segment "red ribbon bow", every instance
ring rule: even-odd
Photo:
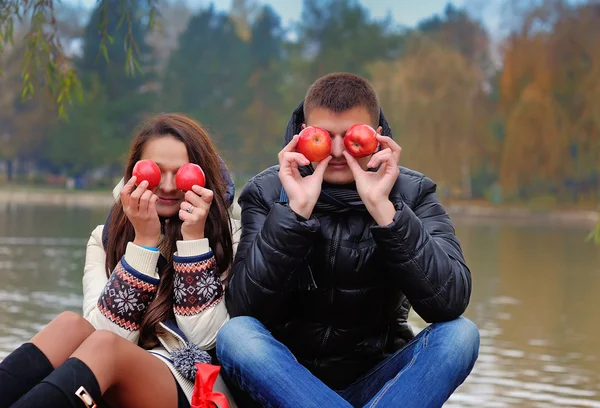
[[[221,367],[219,366],[203,363],[196,363],[196,372],[194,389],[190,408],[228,408],[230,407],[227,399],[224,394],[212,390],[218,377]]]

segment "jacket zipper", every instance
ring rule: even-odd
[[[335,261],[339,242],[338,224],[336,223],[334,230],[332,244],[329,259],[331,275],[331,279],[329,293],[329,303],[330,307],[333,303],[334,293],[334,273]],[[332,328],[331,323],[327,328],[322,344],[322,347],[324,347],[330,335]]]

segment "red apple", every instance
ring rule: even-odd
[[[160,184],[161,180],[161,170],[155,162],[151,160],[139,160],[134,166],[132,172],[132,176],[136,176],[136,183],[139,185],[142,181],[146,180],[148,183],[148,189],[153,190]]]
[[[176,174],[176,185],[179,190],[186,191],[192,190],[193,185],[197,185],[201,187],[205,187],[205,181],[206,181],[204,172],[200,166],[196,164],[192,163],[187,163],[180,167]]]
[[[326,130],[312,126],[308,126],[300,132],[296,151],[302,154],[311,162],[319,162],[330,155],[332,142],[329,134]]]
[[[355,158],[362,158],[370,155],[374,153],[378,145],[378,142],[376,137],[377,133],[372,127],[364,124],[355,124],[348,129],[344,137],[344,144],[347,151]]]

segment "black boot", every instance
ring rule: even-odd
[[[98,382],[93,373],[86,364],[77,358],[71,357],[66,362],[56,369],[15,403],[11,408],[45,408],[50,407],[81,408],[102,407],[106,406],[102,400],[101,391]]]
[[[31,343],[24,343],[0,362],[0,408],[8,408],[22,396],[52,372],[54,368],[48,359],[37,346]]]

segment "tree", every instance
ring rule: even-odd
[[[19,78],[20,72],[20,56],[25,46],[22,41],[17,40],[0,55],[0,63],[4,68],[4,74],[0,79],[0,159],[6,161],[8,165],[8,172],[7,176],[9,183],[13,179],[16,161],[34,156],[38,151],[46,135],[46,127],[50,124],[55,113],[48,106],[44,93],[37,93],[24,102],[21,98],[22,91]]]
[[[124,66],[131,72],[136,69],[141,74],[143,65],[148,61],[147,57],[150,49],[145,42],[145,33],[141,22],[142,8],[135,2],[128,4],[126,10],[128,21],[127,26],[119,25],[118,14],[116,14],[121,4],[121,0],[101,0],[90,17],[84,33],[83,54],[81,58],[75,58],[75,64],[79,71],[86,73],[93,73],[98,76],[98,80],[107,87],[108,98],[115,98],[119,95],[139,92],[142,85],[148,80],[145,75],[130,76],[123,68]],[[98,30],[99,25],[111,33],[110,38],[106,39]],[[98,54],[99,49],[105,57],[101,58]],[[132,44],[131,47],[123,47],[123,44]]]
[[[368,74],[367,64],[379,60],[390,60],[398,56],[401,45],[400,36],[394,30],[394,25],[391,17],[378,21],[370,18],[368,11],[356,0],[304,0],[302,15],[298,28],[299,42],[302,46],[304,54],[312,57],[312,62],[309,74],[309,82],[325,74],[335,71],[346,71],[364,75]]]
[[[187,28],[179,38],[179,48],[172,55],[162,80],[162,90],[160,94],[159,108],[182,111],[190,114],[208,127],[226,155],[233,159],[235,153],[240,146],[246,132],[245,124],[241,115],[248,105],[252,97],[249,91],[248,82],[253,69],[249,43],[244,42],[237,34],[234,23],[226,13],[216,11],[212,6],[201,11],[190,20]]]
[[[479,21],[475,20],[464,8],[460,9],[449,3],[441,16],[435,15],[420,22],[417,26],[417,33],[424,35],[460,53],[466,62],[469,72],[474,81],[473,87],[465,91],[467,109],[471,111],[476,110],[477,114],[468,117],[469,124],[464,128],[467,144],[478,154],[472,154],[471,160],[464,160],[461,164],[462,188],[464,197],[468,199],[473,197],[473,180],[476,174],[484,172],[488,174],[493,171],[493,160],[489,160],[496,149],[495,143],[489,137],[491,132],[481,131],[486,127],[491,127],[494,109],[486,90],[491,87],[491,81],[496,71],[490,54],[490,41],[488,32]],[[477,194],[481,194],[482,185],[476,185]],[[476,158],[481,159],[475,163]]]
[[[431,176],[441,185],[448,188],[453,188],[461,186],[464,194],[470,195],[470,172],[465,181],[464,172],[470,169],[479,156],[480,143],[476,136],[480,137],[485,134],[484,123],[478,116],[478,106],[475,102],[481,87],[481,82],[466,58],[455,50],[427,36],[417,36],[411,39],[402,59],[392,62],[380,62],[373,65],[371,71],[373,83],[380,97],[383,108],[392,107],[395,115],[390,118],[394,132],[405,153],[402,160],[408,167],[412,166]]]
[[[115,167],[120,164],[120,155],[126,152],[131,139],[131,133],[135,126],[152,107],[155,99],[146,86],[154,78],[150,72],[132,77],[117,66],[128,60],[127,50],[119,46],[125,37],[131,36],[130,41],[135,42],[142,63],[151,66],[153,62],[149,54],[149,48],[146,44],[141,22],[141,14],[134,3],[130,6],[131,18],[129,29],[125,26],[117,27],[117,22],[109,20],[108,24],[114,43],[100,46],[102,39],[97,30],[98,19],[102,18],[104,9],[113,10],[118,7],[118,0],[102,0],[90,16],[84,31],[81,57],[73,58],[73,62],[78,69],[84,93],[81,99],[73,102],[68,108],[69,120],[57,124],[50,129],[50,134],[43,157],[68,174],[76,176],[94,168],[107,167]],[[97,57],[94,50],[104,47],[114,58],[109,62]]]
[[[521,189],[532,186],[530,166],[533,161],[539,163],[539,181],[547,184],[552,181],[547,187],[557,194],[568,188],[572,190],[574,200],[582,193],[589,192],[600,198],[600,123],[598,116],[600,105],[597,100],[600,80],[600,52],[600,30],[595,22],[600,15],[600,6],[591,4],[575,5],[560,1],[546,1],[521,11],[520,26],[515,26],[504,47],[504,67],[501,79],[501,107],[507,119],[507,128],[505,151],[521,152],[531,159],[526,163],[516,166],[505,161],[502,180],[513,188],[517,187]],[[524,136],[535,127],[533,120],[537,125],[537,133]],[[520,180],[520,186],[515,185],[515,180]]]
[[[163,74],[172,53],[177,50],[179,37],[183,31],[187,28],[188,23],[192,16],[193,12],[189,7],[185,0],[172,0],[164,4],[161,8],[161,12],[156,18],[156,25],[160,26],[160,30],[153,30],[148,32],[146,36],[146,42],[151,50],[152,54],[152,59],[156,64],[151,70],[159,75]]]
[[[23,85],[23,98],[32,97],[37,86],[48,89],[57,105],[59,115],[65,118],[67,105],[72,99],[73,94],[80,92],[81,88],[71,56],[66,52],[56,16],[56,6],[58,2],[54,0],[5,0],[0,3],[0,55],[4,52],[6,45],[13,43],[16,23],[28,20],[28,31],[24,34],[23,63],[22,71]],[[103,38],[97,51],[108,61],[109,56],[107,43],[114,43],[112,28],[127,27],[128,35],[124,37],[122,45],[127,50],[123,68],[130,74],[140,71],[138,46],[133,34],[133,22],[135,18],[131,9],[139,2],[131,0],[117,0],[111,4],[103,2],[100,21],[97,28]],[[158,10],[157,6],[158,0],[146,0],[144,7],[138,7],[147,19],[147,26],[150,30],[155,27],[155,17]],[[110,23],[116,19],[116,26]]]
[[[241,147],[241,151],[245,160],[241,168],[250,173],[254,173],[272,164],[275,157],[280,148],[282,130],[285,126],[289,112],[288,107],[282,103],[283,98],[281,86],[284,75],[284,70],[281,61],[283,57],[284,34],[279,16],[268,6],[264,6],[252,24],[250,38],[251,57],[249,61],[253,70],[248,82],[249,90],[252,98],[243,115],[243,120],[246,125]]]

